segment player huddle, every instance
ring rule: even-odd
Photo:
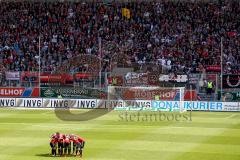
[[[50,145],[52,150],[51,152],[53,156],[56,156],[57,154],[60,156],[73,155],[77,156],[78,154],[81,158],[82,156],[82,149],[83,149],[85,144],[85,140],[81,137],[77,135],[71,134],[62,134],[58,132],[57,132],[53,134],[52,133],[51,138]]]

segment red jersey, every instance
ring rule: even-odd
[[[53,139],[57,138],[57,135],[56,134],[52,134],[51,137]]]
[[[64,134],[60,134],[56,135],[56,136],[58,140],[58,142],[63,142],[64,136]]]
[[[81,137],[79,135],[77,138],[77,141],[81,143],[86,141]]]
[[[70,143],[70,139],[69,138],[65,138],[64,141],[64,143]]]
[[[78,141],[78,139],[75,135],[72,139],[72,142],[77,143]]]
[[[64,134],[53,134],[52,137],[54,137],[58,139],[63,139],[64,138]]]
[[[69,135],[69,139],[71,143],[72,142],[74,141],[74,135]]]
[[[59,134],[58,138],[60,139],[64,139],[65,135],[63,134]]]
[[[58,139],[58,143],[59,142],[63,143],[64,140],[62,139]]]
[[[54,138],[52,138],[50,142],[50,143],[55,144],[59,141],[58,140]]]

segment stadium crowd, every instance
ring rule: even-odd
[[[15,71],[37,71],[39,60],[39,38],[40,36],[41,67],[43,71],[54,71],[65,62],[81,54],[90,54],[102,57],[103,71],[110,71],[110,63],[114,56],[119,56],[123,54],[125,58],[115,58],[130,63],[136,63],[141,64],[153,62],[165,66],[171,71],[193,72],[192,73],[201,71],[208,66],[220,66],[221,58],[221,37],[223,40],[223,61],[225,73],[240,73],[240,1],[237,0],[233,1],[223,0],[211,2],[197,1],[160,1],[137,1],[124,3],[120,2],[96,2],[92,1],[78,2],[48,1],[50,2],[34,1],[17,1],[1,2],[0,13],[0,60],[6,70]],[[130,18],[122,15],[122,8],[127,8],[130,12]]]

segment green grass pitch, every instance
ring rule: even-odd
[[[50,151],[49,142],[49,136],[56,131],[67,133],[75,133],[80,135],[86,139],[86,143],[82,159],[89,160],[182,160],[240,160],[240,113],[228,112],[192,112],[192,121],[138,121],[130,122],[120,118],[122,112],[113,111],[96,119],[85,121],[62,121],[56,117],[53,110],[24,110],[0,108],[0,160],[41,160],[64,159],[68,160],[81,158],[77,157],[53,157],[49,156]],[[85,112],[88,110],[80,110],[72,112]],[[183,114],[190,114],[188,112]]]

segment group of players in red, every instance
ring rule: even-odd
[[[50,143],[52,156],[56,156],[58,154],[59,156],[76,155],[74,156],[80,155],[78,156],[82,157],[82,154],[85,143],[85,140],[81,137],[77,135],[71,134],[62,134],[58,132],[57,132],[53,134],[52,133]]]

